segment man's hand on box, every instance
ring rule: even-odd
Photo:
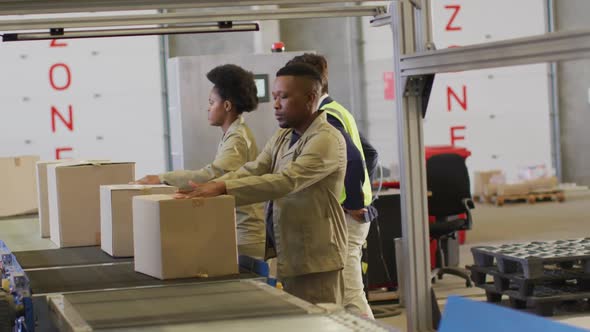
[[[148,175],[144,177],[131,183],[131,184],[150,185],[161,184],[161,182],[159,176],[155,175]]]
[[[192,190],[178,190],[174,197],[177,199],[186,199],[200,197],[213,197],[221,195],[226,194],[226,189],[225,182],[210,182],[202,184],[198,184],[191,181],[189,181],[189,184],[192,188]]]

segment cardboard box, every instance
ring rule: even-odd
[[[239,274],[238,263],[235,214],[235,202],[233,196],[221,196],[212,198],[196,199],[174,199],[172,195],[149,195],[133,197],[133,212],[135,271],[140,272],[161,279],[183,278],[205,276],[210,277]]]
[[[495,193],[496,187],[488,188],[486,193],[486,187],[489,183],[490,179],[495,175],[501,175],[503,171],[499,170],[492,170],[488,171],[476,171],[474,174],[474,189],[473,196],[494,195]]]
[[[499,184],[492,183],[488,183],[483,186],[483,195],[489,198],[498,194],[498,188]]]
[[[37,212],[38,208],[36,189],[35,163],[39,160],[39,156],[19,156],[17,157],[8,157],[0,158],[0,182],[2,186],[2,190],[0,190],[0,217],[4,217]]]
[[[52,161],[38,161],[36,164],[37,197],[38,201],[39,221],[40,233],[42,238],[46,238],[50,237],[49,216],[48,198],[47,185],[47,166],[51,164],[56,164],[65,162],[69,162],[69,160],[54,160]]]
[[[557,177],[553,176],[549,176],[551,177],[545,177],[532,180],[528,181],[529,186],[531,191],[539,191],[554,190],[556,189],[558,185],[558,181]]]
[[[132,206],[132,197],[140,195],[165,194],[172,194],[176,191],[176,187],[164,185],[108,185],[100,187],[100,206],[101,246],[102,250],[115,257],[129,257],[133,256],[133,229]]]
[[[100,193],[99,189],[100,185],[119,184],[126,184],[134,180],[134,162],[111,162],[97,161],[95,162],[73,162],[48,165],[47,174],[50,229],[50,239],[60,247],[68,247],[100,245]]]
[[[498,196],[522,195],[527,195],[530,191],[529,184],[525,182],[523,183],[505,184],[501,184],[497,185],[497,192]]]

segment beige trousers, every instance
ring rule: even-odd
[[[346,309],[357,314],[373,319],[373,314],[366,298],[364,291],[364,286],[362,278],[361,262],[362,252],[362,247],[368,235],[370,227],[370,223],[360,223],[355,220],[347,213],[346,217],[348,232],[348,247],[347,256],[343,272],[344,284],[344,293],[343,304]]]
[[[266,243],[262,242],[261,243],[238,245],[238,254],[240,255],[244,255],[249,256],[254,258],[263,259],[265,254],[265,244]]]
[[[333,271],[308,274],[293,277],[285,278],[282,281],[284,290],[289,293],[295,296],[313,304],[322,303],[335,303],[341,305],[344,291],[342,271],[338,270],[339,271]]]

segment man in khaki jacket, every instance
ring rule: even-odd
[[[344,139],[340,132],[329,124],[324,113],[316,110],[321,88],[321,78],[316,70],[304,63],[284,67],[278,71],[273,90],[275,114],[281,128],[271,139],[255,161],[246,164],[238,170],[206,184],[195,184],[192,192],[177,195],[177,198],[208,197],[226,194],[235,196],[237,206],[267,201],[267,257],[271,257],[274,251],[277,257],[277,276],[282,282],[286,291],[312,303],[341,303],[343,291],[342,270],[347,250],[346,243],[347,233],[344,215],[338,199],[342,191],[346,165],[346,148]]]

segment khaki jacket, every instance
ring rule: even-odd
[[[236,172],[229,173],[218,180],[226,183],[227,193],[234,196],[238,205],[274,200],[273,209],[273,221],[277,260],[277,273],[279,278],[322,272],[339,270],[343,268],[346,252],[347,231],[344,214],[338,200],[343,188],[346,164],[346,145],[341,133],[327,122],[325,113],[321,113],[297,142],[290,148],[292,129],[281,129],[273,136],[257,159],[246,164]]]
[[[180,188],[187,188],[189,180],[198,183],[205,183],[221,176],[229,172],[237,170],[247,162],[255,160],[258,153],[256,142],[250,130],[245,123],[242,117],[234,121],[222,138],[218,146],[217,152],[214,161],[210,164],[199,170],[181,170],[165,173],[159,176],[161,181]],[[265,241],[264,208],[264,203],[241,206],[236,209],[237,232],[239,245],[261,243]]]

